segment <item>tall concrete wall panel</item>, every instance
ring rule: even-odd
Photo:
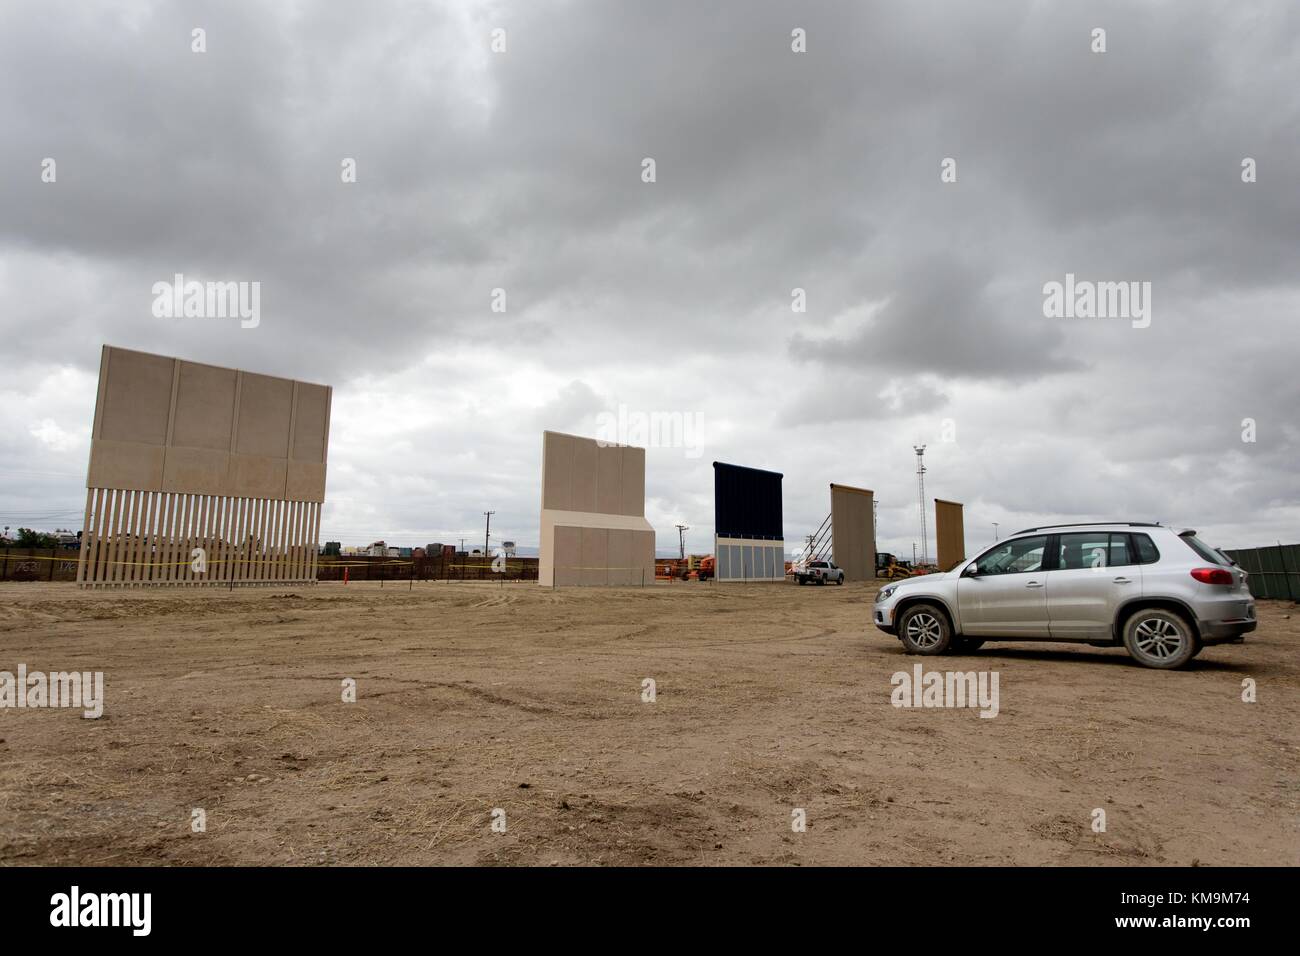
[[[845,581],[869,581],[875,579],[876,556],[874,526],[874,496],[872,491],[839,484],[831,484],[832,544],[832,561],[845,571]]]
[[[645,450],[629,446],[603,444],[594,440],[549,431],[543,432],[541,534],[539,554],[539,583],[545,585],[617,586],[638,585],[654,582],[654,530],[644,516]]]
[[[941,571],[948,571],[962,562],[966,556],[964,541],[964,520],[962,504],[935,498],[935,530],[937,554],[937,565]]]
[[[332,389],[324,386],[123,349],[103,346],[87,478],[87,502],[79,580],[86,585],[113,583],[270,583],[314,579],[315,543],[324,496]],[[194,547],[209,553],[205,571],[186,570]]]

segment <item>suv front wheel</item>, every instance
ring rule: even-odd
[[[1123,639],[1130,656],[1145,666],[1161,669],[1175,669],[1183,666],[1199,653],[1201,646],[1189,623],[1181,616],[1169,611],[1154,608],[1139,611],[1130,616],[1124,625]]]
[[[904,611],[899,620],[898,633],[907,653],[930,655],[943,654],[949,647],[952,640],[951,628],[944,613],[935,606],[927,604],[917,604]]]

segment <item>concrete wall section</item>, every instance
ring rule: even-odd
[[[654,582],[654,530],[644,516],[645,449],[602,444],[594,440],[548,431],[543,433],[542,472],[542,499],[538,582],[543,585],[628,586]]]
[[[104,346],[86,487],[322,502],[324,498],[331,390],[324,386]]]
[[[936,562],[940,570],[945,572],[953,568],[965,559],[963,504],[935,498],[935,530],[937,554]]]
[[[832,542],[832,561],[845,571],[845,581],[870,581],[875,579],[876,554],[874,532],[874,496],[872,491],[831,483]]]
[[[78,579],[83,586],[151,584],[226,585],[314,581],[321,506],[324,500],[331,394],[329,387],[105,346],[102,355],[87,481],[88,492]],[[195,548],[206,556],[193,567]]]

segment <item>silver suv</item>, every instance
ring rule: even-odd
[[[1021,531],[945,573],[925,575],[886,585],[877,595],[873,619],[878,628],[899,638],[907,652],[928,655],[975,650],[987,640],[1081,642],[1096,646],[1124,646],[1132,657],[1149,668],[1178,668],[1192,659],[1204,645],[1239,641],[1257,626],[1255,604],[1246,584],[1247,575],[1220,552],[1199,541],[1194,530],[1180,531],[1149,523],[1121,522],[1038,527]]]

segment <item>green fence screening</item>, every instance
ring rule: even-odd
[[[1249,575],[1248,584],[1253,597],[1261,598],[1300,600],[1300,545],[1276,545],[1258,548],[1225,551]]]

